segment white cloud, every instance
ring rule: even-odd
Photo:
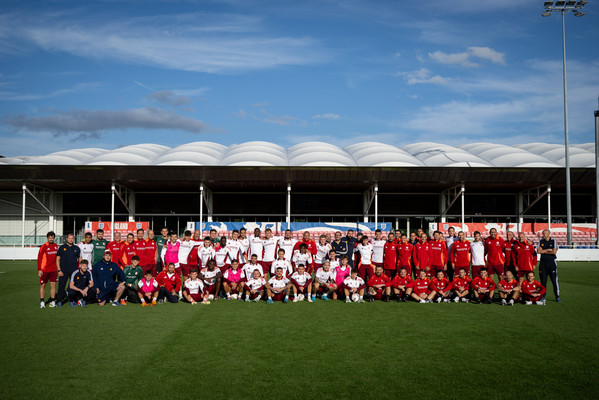
[[[330,113],[326,113],[324,114],[318,114],[313,116],[312,118],[315,119],[320,119],[337,120],[341,118],[342,117],[338,114]]]
[[[491,61],[496,64],[505,65],[504,53],[497,52],[497,51],[488,47],[468,47],[467,51],[459,53],[445,53],[441,51],[436,51],[428,54],[431,59],[442,64],[457,64],[471,68],[480,66],[478,63],[471,61],[472,58],[477,58]]]
[[[394,75],[399,76],[403,76],[406,80],[407,84],[411,85],[416,84],[424,83],[441,84],[441,85],[446,84],[450,81],[450,78],[443,77],[439,75],[432,75],[431,71],[425,68],[420,69],[415,71],[409,72],[398,72]]]
[[[179,95],[169,90],[159,90],[161,91],[156,91],[145,97],[149,100],[154,101],[159,103],[171,105],[175,107],[186,105],[193,103],[193,99],[191,97],[183,95]]]
[[[86,83],[81,83],[74,86],[70,88],[59,89],[52,92],[46,93],[24,93],[4,92],[0,92],[0,101],[22,101],[37,100],[53,98],[64,95],[87,90],[95,88],[99,86],[100,84],[96,82],[90,82]]]

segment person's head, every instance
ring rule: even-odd
[[[255,228],[254,231],[254,237],[259,238],[260,238],[261,234],[261,232],[260,228]]]
[[[407,269],[403,267],[401,267],[399,273],[400,277],[405,278],[407,275]]]
[[[270,228],[266,228],[265,231],[265,235],[266,239],[270,239],[272,236],[272,229]]]
[[[96,232],[96,236],[98,240],[102,240],[104,235],[104,233],[103,229],[97,229]]]
[[[428,238],[427,234],[423,232],[423,233],[420,234],[420,239],[422,243],[426,242]]]
[[[351,277],[352,279],[356,279],[358,275],[358,270],[357,268],[353,268],[351,271]]]
[[[283,260],[285,257],[285,250],[283,249],[279,249],[277,253],[278,254],[278,258],[281,260]]]
[[[255,269],[252,274],[253,278],[255,279],[259,279],[261,275],[259,270],[257,269]],[[277,270],[277,276],[279,273],[278,268]],[[281,275],[282,273],[282,267],[281,269]]]
[[[220,243],[221,247],[225,247],[227,242],[227,238],[224,236],[223,235],[220,239]]]
[[[127,242],[129,243],[133,243],[134,239],[134,235],[132,233],[128,233],[127,236]]]
[[[383,274],[383,267],[379,265],[377,265],[375,269],[375,274],[378,278],[379,277]]]
[[[292,235],[292,231],[290,229],[286,229],[285,231],[284,238],[287,240],[291,239]]]
[[[276,272],[275,270],[275,275],[279,278],[281,278],[283,275],[283,268],[281,267],[277,267]]]
[[[237,270],[239,266],[239,261],[237,259],[233,259],[231,262],[231,267],[233,270]]]
[[[519,232],[518,237],[520,242],[525,242],[526,240],[526,234],[523,232]]]
[[[201,236],[201,234],[200,230],[195,229],[193,234],[193,238],[195,241],[199,241]]]
[[[239,231],[237,230],[233,230],[232,233],[232,238],[233,240],[237,240],[239,236]]]
[[[465,235],[463,231],[459,231],[458,234],[458,240],[460,241],[464,241],[465,239]]]
[[[251,265],[252,264],[257,264],[258,258],[256,254],[252,254],[250,258]]]
[[[364,235],[362,232],[358,232],[356,236],[357,241],[361,243],[361,241]]]
[[[114,235],[114,239],[116,242],[120,242],[121,240],[121,233],[119,232],[115,232]]]
[[[401,242],[405,244],[406,243],[408,242],[408,238],[406,234],[402,234],[401,237]]]
[[[240,228],[239,232],[240,234],[240,238],[245,238],[247,234],[247,229],[245,228]]]
[[[513,240],[514,236],[514,233],[511,231],[507,231],[507,240],[509,241]]]
[[[433,238],[435,241],[439,239],[439,231],[434,231],[433,234]]]
[[[136,255],[134,255],[131,260],[131,263],[134,268],[138,266],[140,261],[140,257]]]
[[[324,271],[328,271],[330,268],[330,261],[328,260],[324,260],[323,265],[322,263],[322,267]]]
[[[489,231],[489,236],[490,234],[491,239],[495,239],[497,235],[497,229],[495,228],[491,228]]]
[[[426,271],[424,270],[420,270],[419,273],[419,278],[421,279],[425,279],[426,277]]]
[[[69,233],[66,238],[66,242],[69,244],[73,244],[74,242],[74,235],[71,233]]]
[[[142,229],[138,229],[136,233],[137,235],[137,239],[139,240],[143,240],[144,238],[144,230]]]
[[[480,241],[482,240],[481,233],[479,231],[475,231],[474,234],[474,240],[476,241]]]
[[[417,231],[417,236],[420,237],[422,236],[420,235],[424,232],[422,228],[418,228]]]
[[[460,278],[465,278],[466,276],[466,272],[465,268],[459,268],[459,269],[458,273]]]
[[[319,238],[319,241],[321,245],[324,245],[326,242],[326,235],[322,234],[321,234]]]
[[[103,256],[103,260],[106,262],[110,262],[112,256],[111,252],[107,250],[107,252],[106,250]]]
[[[192,280],[196,280],[198,276],[198,272],[196,268],[190,270],[190,277]]]
[[[84,242],[87,244],[91,243],[92,239],[92,233],[88,232],[86,232],[84,238]]]
[[[375,232],[375,240],[379,241],[380,239],[381,241],[382,233],[381,229],[376,229]]]
[[[204,237],[204,245],[205,247],[209,247],[213,244],[212,243],[209,236],[205,236],[207,237]]]
[[[513,273],[509,270],[508,269],[505,273],[505,276],[508,281],[511,281],[513,278]]]
[[[369,243],[369,239],[368,236],[364,235],[361,239],[361,243],[364,245],[366,245]]]
[[[185,230],[184,233],[184,240],[187,241],[191,240],[192,234],[190,230]]]
[[[437,279],[440,280],[444,278],[444,272],[442,271],[438,271],[436,275]]]
[[[334,235],[335,239],[335,241],[339,241],[341,239],[342,235],[343,234],[339,231],[336,231]]]
[[[331,260],[335,260],[336,258],[336,251],[332,249],[332,250],[329,251],[329,259]]]
[[[161,230],[161,235],[163,238],[167,238],[168,234],[168,228],[164,227]]]
[[[545,229],[542,231],[542,235],[545,240],[549,240],[551,236],[550,234],[550,230],[549,229]]]
[[[325,236],[325,241],[328,243],[332,242],[331,241],[331,233],[329,232],[330,233],[326,233]]]
[[[79,267],[81,271],[81,272],[85,273],[87,271],[88,267],[88,260],[84,259],[79,263]]]
[[[215,269],[216,265],[216,261],[214,259],[210,259],[207,263],[207,267],[209,271],[213,271]]]
[[[53,244],[51,243],[55,243],[54,242],[56,235],[53,231],[49,231],[46,236],[48,243]]]
[[[155,235],[154,231],[151,229],[150,228],[147,232],[147,236],[150,240],[154,239]]]
[[[215,239],[217,235],[217,233],[216,229],[212,229],[209,231],[209,235],[211,239]]]
[[[297,267],[298,272],[300,275],[304,273],[305,271],[305,266],[303,264],[299,264]]]
[[[173,231],[171,231],[170,234],[170,239],[172,243],[175,243],[177,241],[178,237],[177,233]]]
[[[449,227],[448,230],[448,235],[453,237],[454,235],[455,237],[455,228],[453,227]]]
[[[388,236],[387,240],[390,242],[392,242],[395,240],[395,236],[394,233],[389,233]]]
[[[308,231],[304,231],[303,234],[303,240],[306,241],[310,240],[310,232]]]
[[[353,229],[349,229],[347,232],[347,237],[349,238],[353,238],[354,234],[354,230]]]
[[[151,280],[153,276],[153,274],[151,270],[147,270],[149,271],[146,271],[144,275],[146,280],[147,281]]]
[[[300,253],[306,253],[308,248],[308,247],[305,243],[301,243],[299,247]]]
[[[483,266],[480,270],[479,274],[482,279],[483,277],[483,279],[487,277],[488,273],[487,269],[484,267]]]
[[[168,264],[168,273],[172,273],[171,274],[175,272],[175,264],[171,262],[171,263]]]
[[[347,255],[342,255],[340,258],[341,265],[346,266],[348,263],[348,259]]]
[[[526,276],[527,276],[527,280],[530,282],[533,282],[535,278],[535,275],[533,271],[529,271]]]
[[[415,232],[411,232],[410,235],[410,239],[413,243],[417,238],[417,234]]]

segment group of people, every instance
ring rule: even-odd
[[[263,232],[257,227],[250,236],[245,229],[234,230],[230,237],[218,237],[215,229],[202,239],[200,231],[186,231],[182,237],[164,227],[157,238],[152,230],[129,233],[123,241],[118,231],[111,242],[105,240],[103,229],[86,233],[84,241],[75,245],[74,234],[67,235],[65,245],[56,245],[54,232],[47,233],[47,242],[40,247],[37,261],[40,286],[40,308],[60,306],[68,301],[71,307],[97,301],[100,306],[109,302],[115,306],[137,303],[145,307],[167,302],[209,303],[220,298],[269,303],[342,299],[346,302],[384,301],[457,302],[492,303],[497,292],[497,301],[503,306],[517,303],[545,305],[547,278],[552,280],[556,301],[560,301],[556,259],[557,245],[547,229],[536,248],[521,232],[516,239],[510,231],[504,240],[493,227],[485,239],[476,231],[472,243],[450,226],[446,235],[436,230],[430,238],[422,229],[409,235],[389,232],[386,238],[380,230],[375,230],[374,239],[350,229],[344,237],[338,230],[333,237],[321,235],[316,242],[306,230],[301,240],[293,239],[291,230],[285,231],[283,236],[275,236],[269,227]],[[540,282],[535,279],[537,253],[541,255],[539,266]],[[45,301],[45,290],[50,283],[50,300]]]

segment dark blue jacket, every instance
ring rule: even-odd
[[[101,290],[105,290],[109,286],[108,283],[116,281],[123,282],[125,281],[125,276],[123,270],[115,263],[110,261],[108,262],[101,260],[93,266],[93,279],[95,287]]]

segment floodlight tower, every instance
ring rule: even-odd
[[[584,0],[578,1],[545,1],[542,16],[545,17],[551,16],[552,12],[560,12],[562,17],[562,39],[563,61],[563,86],[564,108],[564,121],[565,143],[565,162],[566,184],[567,239],[568,245],[572,245],[572,218],[571,195],[569,152],[568,118],[567,97],[566,64],[565,29],[565,13],[573,13],[577,18],[586,14],[580,10],[589,2]]]

